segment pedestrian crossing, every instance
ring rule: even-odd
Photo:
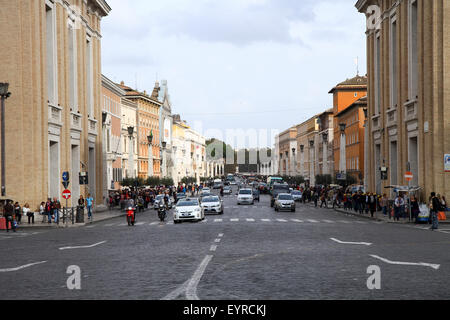
[[[348,224],[369,224],[374,222],[354,221],[340,220],[318,219],[300,219],[276,218],[272,219],[266,218],[262,218],[258,219],[254,218],[217,218],[209,220],[207,218],[199,223],[203,224],[209,224],[232,223],[232,224],[239,223],[261,223],[265,224],[270,223],[281,224],[285,224],[289,223],[294,224],[301,224],[316,225],[321,224],[325,225]],[[156,221],[152,222],[137,222],[134,226],[159,226],[174,225],[174,221],[159,222],[161,221]],[[105,228],[112,227],[124,227],[129,225],[126,223],[108,223],[101,226]]]

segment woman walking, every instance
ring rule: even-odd
[[[418,216],[420,212],[420,210],[418,202],[415,196],[412,196],[411,199],[411,212],[412,218],[416,224],[417,222],[418,224]]]

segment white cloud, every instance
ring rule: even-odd
[[[134,87],[137,73],[138,89],[151,91],[157,74],[168,81],[174,112],[180,113],[188,121],[202,120],[205,130],[209,128],[273,128],[283,130],[333,105],[328,90],[337,83],[356,74],[354,59],[359,56],[361,73],[365,73],[365,19],[354,7],[354,0],[325,1],[271,0],[208,0],[186,1],[176,0],[154,1],[138,0],[128,1],[108,0],[112,10],[111,15],[103,20],[103,72],[112,79],[118,81],[122,80]],[[210,113],[234,113],[254,111],[254,116],[234,114],[212,117]],[[272,113],[255,113],[260,111],[293,109],[298,111]]]

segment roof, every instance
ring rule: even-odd
[[[362,89],[366,89],[367,87],[368,79],[367,81],[367,76],[361,76],[357,75],[356,77],[350,79],[346,79],[346,80],[338,84],[329,91],[330,94],[337,90],[343,90]]]
[[[123,81],[119,84],[117,84],[121,89],[125,91],[125,96],[128,98],[140,98],[148,100],[156,104],[161,105],[161,103],[156,99],[154,99],[150,96],[144,91],[143,93],[133,89],[132,88],[125,85]]]

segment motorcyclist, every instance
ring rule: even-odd
[[[220,191],[220,196],[223,197],[224,195],[224,188],[225,187],[221,186]]]
[[[164,203],[167,210],[169,206],[169,196],[167,192],[166,192],[164,196]]]

